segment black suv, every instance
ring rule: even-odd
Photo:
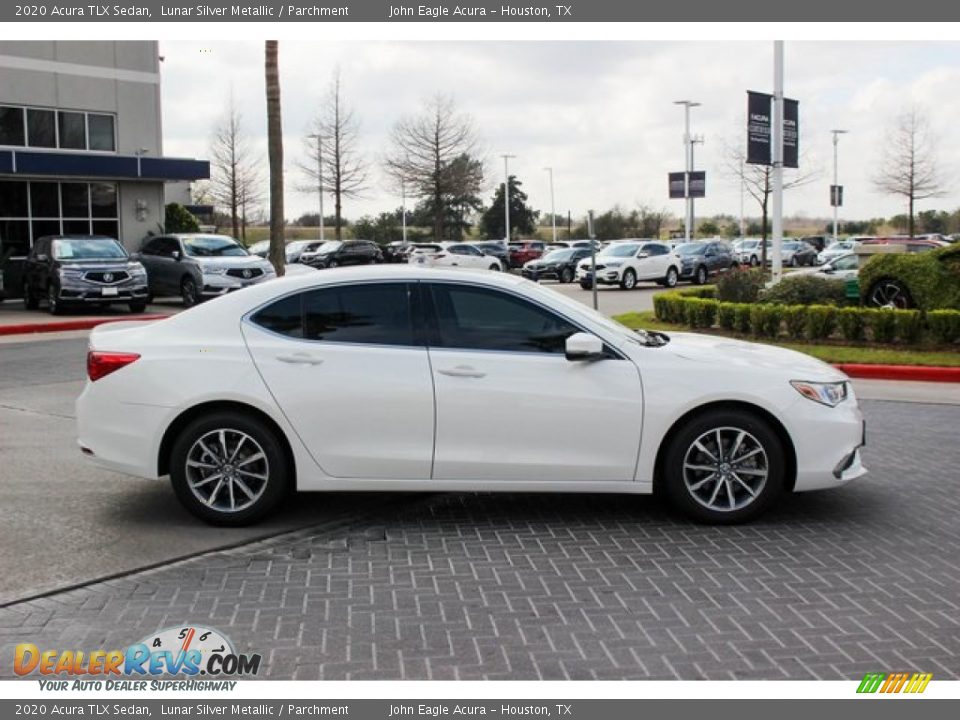
[[[338,241],[334,240],[326,242],[314,251],[301,253],[299,263],[318,268],[330,268],[339,266],[368,264],[379,263],[383,261],[383,255],[378,245],[372,241],[364,240],[354,240]]]
[[[87,235],[59,235],[40,237],[35,242],[24,264],[23,298],[26,309],[36,309],[41,299],[46,299],[50,314],[59,314],[68,306],[91,305],[128,304],[132,312],[139,313],[145,311],[148,295],[147,276],[144,268],[139,262],[132,260],[119,242],[112,237]]]

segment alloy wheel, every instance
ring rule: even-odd
[[[770,469],[766,449],[754,435],[740,428],[725,426],[711,429],[700,435],[688,448],[683,459],[683,480],[690,497],[703,507],[715,512],[726,513],[740,510],[752,504],[761,493],[766,485]]]
[[[636,284],[636,277],[632,270],[629,269],[625,271],[622,282],[623,289],[628,290],[633,290]]]
[[[203,505],[218,512],[233,513],[249,508],[263,495],[269,483],[270,468],[266,453],[259,443],[248,434],[235,429],[221,428],[206,433],[196,440],[186,454],[185,475],[188,487],[193,494]]]
[[[196,284],[191,278],[185,278],[181,285],[181,295],[184,306],[189,307],[195,305],[197,301]]]
[[[911,309],[914,305],[911,296],[905,286],[897,280],[883,280],[876,283],[870,291],[868,299],[870,305],[874,307],[896,309]]]

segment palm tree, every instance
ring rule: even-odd
[[[274,266],[278,275],[283,275],[285,263],[284,236],[284,202],[282,126],[278,58],[278,41],[267,40],[265,48],[265,69],[268,133],[269,184],[270,192],[270,242],[269,259]]]

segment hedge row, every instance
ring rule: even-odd
[[[836,336],[851,342],[861,342],[869,339],[877,343],[918,344],[927,337],[939,343],[950,344],[960,341],[960,310],[935,310],[925,314],[915,310],[898,310],[849,307],[840,308],[830,305],[785,305],[723,302],[710,298],[712,288],[698,288],[695,293],[688,290],[662,293],[654,297],[655,316],[662,322],[686,325],[692,328],[710,328],[716,326],[723,330],[772,339],[785,335],[791,339],[817,341]]]

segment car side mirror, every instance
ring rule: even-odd
[[[649,253],[645,252],[639,252],[636,257],[639,259],[649,258]]]
[[[565,343],[565,355],[567,360],[572,361],[587,361],[600,359],[604,357],[603,341],[594,335],[588,333],[580,332],[569,336]]]
[[[833,267],[829,266],[827,266],[822,269],[823,273],[827,274],[831,274],[835,272]]]
[[[181,251],[177,250],[176,250],[174,251],[173,251],[171,256],[175,261],[180,262],[182,259],[182,255]]]

